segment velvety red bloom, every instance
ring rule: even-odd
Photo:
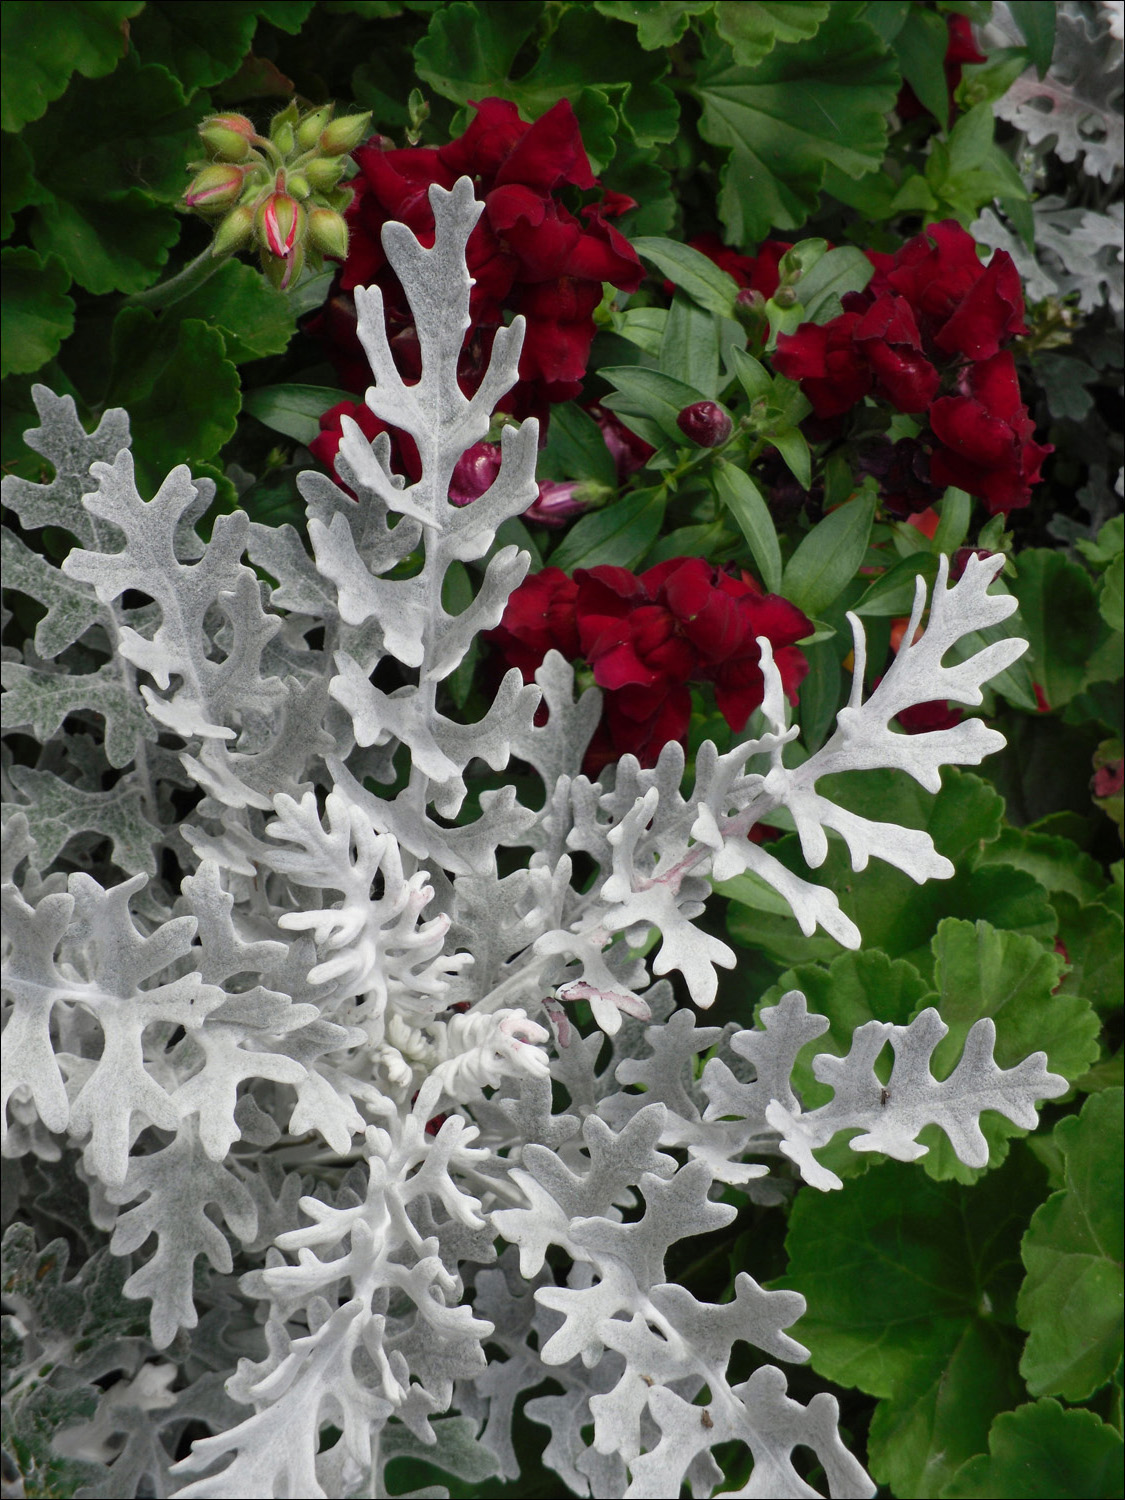
[[[470,175],[485,209],[468,240],[466,255],[471,276],[470,317],[479,349],[458,368],[463,387],[475,390],[495,333],[510,312],[522,312],[528,324],[520,365],[520,384],[506,405],[524,415],[578,394],[594,332],[592,313],[601,298],[603,282],[634,291],[644,275],[636,253],[609,220],[635,205],[621,194],[606,194],[576,217],[555,194],[564,184],[584,191],[597,188],[570,103],[563,99],[532,125],[523,122],[513,102],[487,98],[463,135],[443,148],[388,149],[379,137],[356,150],[355,196],[346,213],[350,229],[349,253],[337,285],[344,294],[363,284],[381,286],[390,337],[413,325],[409,308],[383,253],[380,230],[392,219],[406,223],[426,246],[433,244],[433,217],[427,194],[433,182],[449,189],[461,175]],[[369,378],[342,318],[312,321],[310,329],[326,339],[342,379],[366,384]]]
[[[992,357],[1011,338],[1029,332],[1023,320],[1023,295],[1018,273],[1007,251],[995,251],[987,268],[979,259],[975,240],[955,220],[947,220],[930,226],[895,253],[893,266],[885,273],[885,286],[906,298],[914,312],[923,335],[942,354],[977,360]]]
[[[898,713],[897,718],[903,729],[910,734],[927,733],[952,727],[961,722],[964,716],[962,710],[950,702],[942,700],[936,700],[905,708]]]
[[[949,35],[944,65],[950,113],[953,109],[955,92],[961,80],[963,65],[967,63],[983,63],[987,58],[977,48],[973,37],[971,22],[968,16],[948,13],[945,18]],[[904,85],[896,103],[896,110],[901,120],[908,121],[926,113],[925,109],[909,85]],[[940,122],[946,126],[947,119]]]
[[[337,404],[319,418],[320,433],[308,446],[314,457],[342,483],[334,465],[343,435],[342,418],[348,417],[355,421],[367,439],[372,440],[382,432],[390,433],[392,440],[392,468],[397,472],[402,473],[409,483],[415,483],[421,476],[421,464],[415,443],[410,436],[389,427],[363,403],[346,401]]]
[[[549,567],[528,576],[510,596],[501,624],[484,637],[498,649],[509,665],[518,667],[527,683],[533,682],[535,673],[550,649],[556,649],[570,661],[581,655],[575,616],[575,603],[579,585],[560,569]]]
[[[930,410],[930,423],[938,443],[932,455],[932,476],[938,485],[954,485],[983,498],[990,513],[1006,512],[1029,503],[1032,485],[1039,480],[1042,461],[1054,449],[1033,442],[1034,425],[1021,399],[1014,358],[1006,352],[964,367],[958,378],[958,395],[937,399]]]
[[[902,297],[884,294],[877,296],[855,327],[853,337],[861,357],[872,375],[873,383],[901,413],[923,413],[936,393],[939,383],[939,374],[922,351],[921,337],[911,307]]]
[[[822,325],[804,323],[791,335],[780,334],[773,364],[778,373],[798,382],[819,418],[829,418],[843,414],[864,398],[871,388],[871,374],[855,342],[854,333],[862,318],[858,312],[846,312]]]

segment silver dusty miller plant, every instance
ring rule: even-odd
[[[982,684],[1025,650],[1004,638],[951,665],[962,639],[1002,621],[1013,601],[987,592],[1002,559],[973,559],[951,587],[944,563],[917,641],[924,588],[891,670],[865,701],[861,625],[852,698],[826,746],[794,769],[780,679],[762,639],[765,731],[722,755],[705,745],[685,791],[683,751],[669,743],[651,771],[626,756],[601,785],[578,774],[599,710],[596,689],[575,698],[572,669],[554,653],[538,673],[538,689],[510,670],[484,719],[456,723],[437,709],[437,687],[496,622],[530,560],[496,532],[534,499],[537,430],[533,420],[503,430],[503,464],[492,487],[470,506],[449,503],[454,465],[516,379],[522,320],[496,337],[489,371],[471,399],[456,383],[457,353],[469,323],[464,245],[480,211],[468,178],[431,195],[436,242],[425,250],[402,224],[384,228],[384,245],[411,303],[423,354],[423,378],[406,384],[389,353],[380,293],[358,291],[359,330],[374,373],[368,404],[416,440],[423,476],[407,487],[391,470],[385,438],[370,443],[346,420],[338,468],[357,500],[321,474],[303,475],[312,557],[293,528],[252,525],[244,514],[221,515],[204,544],[192,526],[213,496],[208,482],[175,468],[150,501],[135,486],[126,417],[121,411],[88,436],[71,402],[38,389],[41,424],[28,441],[55,467],[51,483],[6,479],[4,497],[26,530],[62,526],[80,540],[60,568],[5,534],[7,580],[47,608],[22,659],[4,662],[5,722],[43,747],[8,768],[4,870],[4,1152],[36,1183],[34,1157],[67,1168],[92,1232],[112,1237],[66,1282],[61,1241],[45,1257],[18,1226],[6,1242],[21,1339],[9,1393],[14,1422],[53,1427],[59,1462],[78,1463],[88,1493],[190,1497],[386,1495],[386,1464],[403,1454],[477,1481],[518,1476],[510,1423],[520,1395],[551,1377],[556,1394],[537,1395],[526,1414],[552,1431],[545,1459],[576,1494],[707,1496],[723,1481],[711,1450],[734,1440],[751,1454],[758,1497],[816,1494],[792,1466],[796,1446],[812,1449],[833,1496],[875,1492],[838,1434],[836,1401],[825,1393],[802,1405],[787,1395],[785,1374],[807,1351],[784,1331],[803,1313],[803,1297],[737,1275],[733,1300],[714,1306],[667,1279],[670,1245],[730,1223],[729,1189],[778,1203],[794,1168],[817,1189],[841,1187],[813,1153],[843,1130],[854,1148],[912,1161],[921,1131],[937,1124],[964,1163],[988,1159],[978,1117],[987,1109],[1031,1128],[1037,1101],[1067,1087],[1045,1069],[1043,1053],[1002,1071],[993,1060],[994,1025],[978,1020],[954,1071],[940,1081],[929,1061],[946,1028],[931,1009],[906,1026],[869,1022],[844,1057],[820,1055],[814,1074],[835,1089],[832,1102],[806,1113],[789,1080],[799,1051],[828,1029],[793,991],[749,1029],[698,1026],[693,1008],[673,1009],[671,983],[653,981],[640,950],[659,934],[650,970],[676,972],[704,1010],[735,955],[697,924],[713,880],[753,871],[788,900],[803,931],[821,927],[849,947],[861,938],[834,894],[795,874],[747,837],[752,824],[787,808],[814,871],[830,833],[861,871],[872,855],[921,881],[953,872],[927,834],[854,816],[817,788],[825,775],[898,767],[935,793],[942,765],[978,763],[1002,736],[975,720],[910,738],[887,726],[905,706],[941,698],[979,704]],[[501,787],[466,812],[466,779],[478,761],[501,772],[514,757],[536,768],[546,792],[538,809]],[[470,565],[476,591],[458,615],[443,607],[443,579],[452,564]],[[728,1372],[741,1340],[765,1356],[747,1380]],[[109,840],[106,884],[74,866]],[[584,998],[597,1028],[582,1036],[563,1009]],[[100,1307],[109,1331],[96,1340],[74,1307]],[[499,849],[531,849],[524,867],[501,877]],[[176,1462],[189,1423],[207,1425]],[[888,1086],[874,1068],[889,1043]],[[79,726],[104,719],[104,742]]]

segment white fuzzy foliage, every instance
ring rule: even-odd
[[[465,242],[481,210],[467,181],[432,191],[434,247],[391,223],[383,241],[414,312],[423,377],[409,386],[393,365],[378,291],[358,292],[359,334],[372,362],[371,410],[416,440],[422,477],[408,486],[390,470],[388,444],[347,423],[337,468],[359,502],[323,475],[302,475],[312,556],[296,531],[220,516],[206,545],[192,528],[212,491],[181,467],[147,500],[137,491],[124,413],[108,413],[87,437],[70,402],[36,388],[42,426],[28,437],[57,470],[49,484],[4,481],[23,528],[65,525],[80,541],[61,571],[12,536],[3,542],[14,586],[46,609],[25,661],[9,661],[12,725],[44,742],[40,764],[12,766],[4,867],[4,1152],[60,1165],[69,1149],[113,1256],[130,1258],[124,1296],[150,1303],[150,1337],[117,1340],[119,1381],[97,1391],[67,1440],[112,1468],[107,1484],[130,1495],[145,1476],[185,1497],[383,1494],[390,1459],[429,1452],[468,1481],[518,1476],[510,1425],[518,1395],[550,1375],[559,1388],[526,1406],[552,1433],[545,1457],[573,1492],[612,1496],[710,1495],[722,1482],[713,1447],[743,1442],[754,1459],[749,1495],[809,1496],[792,1450],[813,1449],[836,1496],[870,1495],[871,1483],[839,1439],[833,1398],[795,1402],[773,1364],[738,1382],[728,1364],[739,1342],[788,1363],[807,1356],[787,1332],[805,1302],[740,1274],[731,1303],[703,1304],[665,1276],[668,1247],[731,1221],[725,1186],[776,1203],[796,1167],[816,1188],[839,1186],[812,1154],[839,1131],[860,1132],[852,1147],[912,1160],[922,1127],[937,1122],[967,1165],[985,1162],[980,1114],[995,1109],[1023,1127],[1065,1086],[1036,1056],[1005,1072],[994,1065],[990,1022],[973,1029],[954,1073],[937,1081],[928,1063],[943,1027],[932,1011],[905,1027],[869,1022],[846,1056],[813,1062],[836,1097],[806,1114],[789,1081],[799,1052],[828,1027],[791,993],[750,1031],[701,1026],[653,976],[678,972],[697,1007],[709,1006],[733,950],[698,925],[714,880],[753,870],[789,902],[802,928],[860,943],[833,890],[792,872],[748,837],[753,824],[787,808],[812,871],[841,838],[857,871],[877,856],[922,882],[953,871],[926,834],[860,818],[818,786],[832,772],[894,767],[936,792],[942,764],[976,764],[1004,742],[978,719],[915,737],[890,728],[903,708],[939,697],[970,705],[1025,644],[1002,639],[957,661],[968,637],[996,628],[1014,601],[988,591],[1001,560],[972,560],[952,586],[943,564],[928,604],[921,584],[905,643],[872,696],[862,699],[864,635],[856,620],[854,694],[824,748],[792,767],[780,676],[762,639],[764,732],[723,754],[703,746],[688,790],[680,746],[669,744],[651,770],[626,756],[602,784],[578,773],[600,706],[554,653],[527,687],[513,669],[477,723],[440,711],[438,692],[482,630],[496,624],[530,560],[496,533],[535,498],[536,423],[504,428],[501,471],[471,506],[448,502],[451,472],[516,378],[523,321],[499,332],[480,389],[465,397],[455,371],[469,316]],[[479,790],[480,765],[502,773],[515,755],[540,775],[546,796],[524,806],[514,785]],[[172,1475],[157,1420],[209,1427]],[[442,588],[454,564],[472,602],[450,615]],[[569,1017],[587,1000],[599,1029],[583,1038]],[[896,1054],[889,1087],[873,1070],[885,1042]],[[118,1456],[105,1442],[124,1422],[134,1436]],[[94,877],[74,862],[109,848]],[[553,1086],[569,1095],[568,1113],[552,1114]],[[511,1245],[493,1271],[497,1236]],[[532,722],[542,693],[550,722]]]

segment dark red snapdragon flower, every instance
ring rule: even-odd
[[[764,593],[747,573],[737,577],[695,558],[675,558],[638,574],[610,565],[578,571],[572,581],[554,568],[528,578],[511,596],[502,624],[488,636],[509,664],[518,666],[528,682],[551,646],[572,657],[584,657],[605,694],[603,719],[584,764],[588,775],[596,775],[606,763],[630,752],[645,765],[654,764],[665,742],[685,739],[691,718],[691,683],[712,683],[717,705],[733,730],[740,731],[765,696],[758,637],[769,638],[785,691],[793,702],[808,665],[796,643],[812,632],[811,622],[787,600]]]
[[[408,304],[383,252],[380,231],[389,220],[404,222],[427,246],[433,243],[433,217],[427,194],[433,182],[449,189],[461,175],[471,176],[485,209],[467,243],[467,262],[474,283],[470,295],[471,336],[458,373],[466,389],[474,389],[487,360],[493,336],[509,313],[520,312],[528,320],[518,384],[507,405],[521,415],[545,411],[546,405],[578,395],[594,333],[593,315],[605,282],[634,291],[644,275],[636,253],[610,221],[634,205],[624,195],[609,193],[574,216],[558,195],[563,186],[588,191],[597,188],[570,103],[563,99],[532,125],[521,120],[513,102],[486,98],[463,136],[441,148],[387,149],[385,138],[377,138],[356,150],[355,196],[346,214],[350,229],[349,254],[338,280],[338,295],[372,283],[381,286],[390,341],[413,327]],[[324,339],[343,380],[368,382],[347,316],[338,307],[309,326]],[[407,359],[403,374],[413,374]]]
[[[965,366],[957,377],[957,394],[937,399],[930,410],[930,422],[936,441],[932,456],[932,475],[938,486],[954,485],[982,497],[990,513],[1006,512],[1029,503],[1032,485],[1039,481],[1042,462],[1053,449],[1033,442],[1034,424],[1022,402],[1013,355],[1005,351],[982,361]]]

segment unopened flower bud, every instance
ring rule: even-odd
[[[283,258],[276,257],[264,249],[260,253],[260,263],[267,278],[278,290],[287,291],[296,282],[304,265],[305,257],[303,248],[298,244]]]
[[[701,447],[712,448],[720,446],[728,440],[733,430],[732,418],[723,408],[713,401],[700,401],[685,407],[677,416],[677,425],[684,434]]]
[[[217,257],[233,253],[245,247],[251,239],[254,225],[254,212],[248,205],[238,205],[230,210],[218,225],[212,246],[212,254]]]
[[[479,497],[493,484],[501,465],[501,450],[499,445],[480,440],[465,451],[455,466],[450,479],[448,497],[451,504],[463,507]]]
[[[303,151],[311,150],[316,144],[321,133],[330,120],[333,112],[333,105],[326,105],[305,115],[296,127],[296,145]]]
[[[783,309],[790,309],[798,303],[798,294],[795,288],[791,286],[780,286],[774,295],[773,300],[776,306]]]
[[[299,200],[304,201],[310,196],[311,188],[306,174],[298,172],[291,172],[286,174],[286,189],[293,196]]]
[[[339,157],[325,158],[321,157],[311,161],[303,168],[303,174],[313,191],[323,193],[331,191],[338,183],[345,167],[345,160]]]
[[[270,137],[282,157],[288,157],[293,150],[295,143],[295,133],[292,125],[287,121],[283,121],[271,127]]]
[[[266,247],[273,256],[284,258],[290,254],[304,229],[305,211],[295,199],[283,192],[275,192],[267,200],[262,211],[260,231]]]
[[[241,168],[233,164],[215,162],[199,172],[186,191],[184,197],[185,204],[204,213],[222,213],[236,202],[242,190],[244,174]]]
[[[199,128],[201,138],[213,158],[234,162],[241,161],[247,156],[256,137],[256,132],[252,122],[242,114],[222,114],[208,117]]]
[[[537,499],[524,513],[524,519],[550,526],[561,526],[575,516],[604,503],[614,494],[614,489],[594,481],[548,481],[539,482]]]
[[[330,122],[320,135],[320,149],[327,155],[342,155],[350,153],[360,144],[369,130],[371,119],[371,112],[361,114],[341,117]]]
[[[313,247],[323,254],[339,260],[346,259],[348,246],[348,230],[346,222],[341,215],[328,208],[316,207],[311,210],[308,217],[308,240]]]

